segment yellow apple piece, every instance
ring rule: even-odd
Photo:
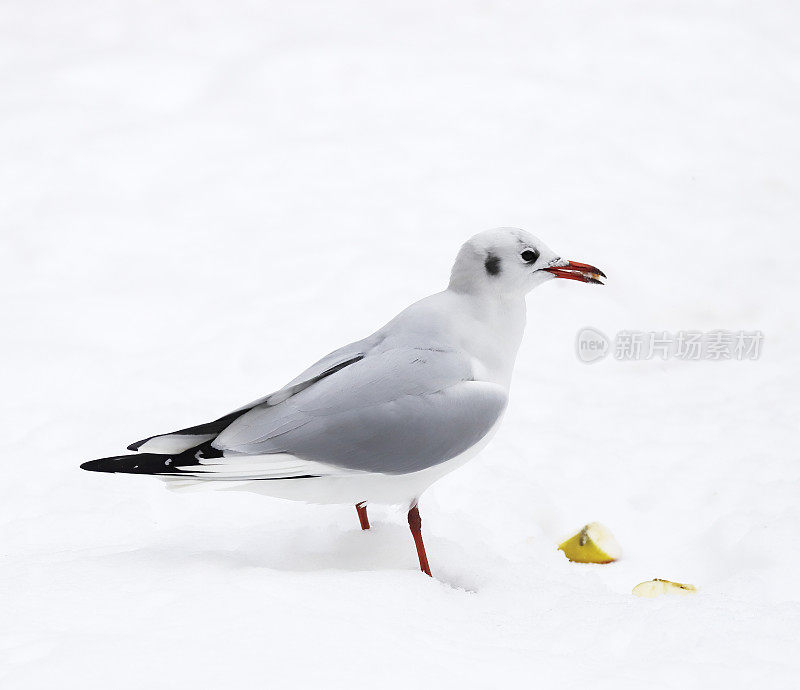
[[[621,548],[608,528],[597,522],[592,522],[583,527],[580,531],[559,545],[558,549],[564,552],[567,558],[572,562],[605,564],[617,560],[621,555]]]
[[[643,582],[635,586],[631,592],[638,597],[653,598],[665,594],[672,594],[685,595],[698,591],[694,585],[675,582],[662,579],[654,579],[649,581]]]

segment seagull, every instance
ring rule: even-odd
[[[174,489],[196,487],[233,488],[310,503],[355,505],[361,528],[369,530],[368,503],[405,506],[422,573],[432,575],[423,541],[418,500],[427,487],[479,454],[497,430],[507,406],[513,368],[526,321],[525,295],[535,287],[556,277],[601,285],[605,274],[594,266],[564,259],[531,234],[516,228],[499,228],[473,235],[459,250],[446,289],[412,304],[372,335],[331,352],[280,389],[210,422],[146,438],[127,447],[135,453],[87,461],[80,468],[96,472],[156,475]]]

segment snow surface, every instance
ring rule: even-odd
[[[2,228],[2,468],[0,490],[0,686],[6,688],[433,687],[794,688],[800,671],[798,393],[798,226],[800,190],[800,9],[793,2],[483,2],[105,2],[41,3],[8,0],[0,5],[0,224]],[[323,353],[374,330],[411,301],[443,287],[459,244],[473,232],[499,225],[524,226],[567,257],[601,266],[610,277],[604,289],[565,281],[547,283],[529,297],[529,320],[504,427],[481,457],[433,487],[420,502],[434,580],[421,575],[401,511],[372,507],[373,531],[362,534],[352,506],[307,506],[236,492],[170,494],[156,479],[82,473],[79,462],[121,451],[130,441],[215,417],[280,386]],[[578,362],[573,339],[583,325],[603,330],[762,329],[766,342],[759,362]],[[608,566],[571,565],[555,547],[561,537],[595,519],[609,526],[625,550],[622,561]],[[631,587],[653,576],[693,583],[701,589],[695,596],[640,600]]]

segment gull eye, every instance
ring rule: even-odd
[[[535,250],[527,250],[523,251],[520,255],[523,260],[528,263],[534,263],[539,257],[539,252]]]

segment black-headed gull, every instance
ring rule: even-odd
[[[91,471],[157,475],[178,488],[201,484],[244,489],[273,496],[316,503],[355,503],[363,530],[370,528],[365,507],[369,502],[409,505],[408,518],[423,573],[431,575],[422,539],[417,499],[431,484],[478,454],[498,428],[507,404],[511,375],[526,321],[525,295],[534,287],[556,277],[601,284],[602,271],[592,266],[563,259],[535,237],[519,229],[500,228],[475,235],[459,249],[447,289],[414,303],[369,337],[332,352],[279,390],[208,423],[146,438],[127,447],[137,453],[89,461],[80,466]]]

